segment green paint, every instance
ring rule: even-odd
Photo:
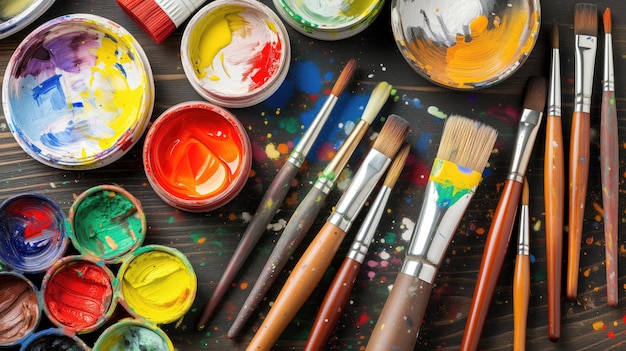
[[[388,244],[394,244],[396,240],[396,234],[392,232],[388,232],[385,236],[385,243]]]
[[[290,118],[283,120],[281,119],[279,123],[280,128],[286,130],[288,133],[293,134],[298,133],[301,129],[301,125],[299,120],[295,118]]]
[[[172,215],[168,220],[168,224],[170,224],[174,223],[174,218]]]
[[[447,118],[447,114],[446,114],[439,109],[438,107],[434,106],[429,106],[427,110],[428,113],[438,118],[443,119]]]
[[[201,244],[201,242],[205,242],[202,239],[206,240],[205,234],[201,232],[198,232],[194,233],[190,233],[190,236],[195,243],[197,244]]]

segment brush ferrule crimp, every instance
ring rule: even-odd
[[[593,77],[595,63],[595,59],[597,47],[597,37],[590,35],[576,35],[575,38],[576,43],[575,58],[575,102],[574,111],[579,112],[590,113]]]
[[[530,238],[529,211],[528,206],[521,206],[520,211],[520,216],[519,220],[520,224],[517,253],[520,255],[530,255],[530,245],[529,247]]]
[[[615,91],[614,80],[614,65],[613,58],[612,35],[609,33],[605,34],[604,57],[603,78],[603,91]]]
[[[370,208],[358,231],[346,256],[362,264],[368,252],[369,247],[374,236],[379,222],[385,208],[385,205],[391,193],[391,188],[386,186],[382,186]]]
[[[543,112],[528,109],[524,109],[520,120],[516,138],[515,146],[513,152],[511,166],[509,172],[508,179],[522,183],[525,175],[541,120]]]
[[[561,98],[562,94],[561,90],[560,67],[560,56],[559,49],[554,48],[552,51],[551,67],[550,78],[550,83],[548,97],[548,101],[547,116],[561,116]]]

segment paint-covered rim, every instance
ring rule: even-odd
[[[4,21],[0,21],[0,39],[5,38],[21,30],[33,22],[46,12],[56,0],[35,0],[25,8],[25,9],[15,16]]]
[[[20,348],[20,351],[26,351],[33,343],[37,342],[46,337],[51,337],[66,338],[72,342],[73,346],[77,346],[81,347],[85,351],[89,351],[90,349],[87,344],[75,335],[71,335],[66,331],[60,329],[54,328],[50,328],[48,329],[42,330],[30,335],[29,337],[24,340]]]
[[[139,339],[142,337],[134,335],[141,335],[142,331],[136,332],[136,331],[141,330],[157,337],[162,340],[163,349],[155,349],[155,351],[162,351],[166,349],[172,351],[174,351],[174,347],[170,339],[164,331],[156,326],[136,319],[131,319],[127,318],[119,321],[109,327],[102,332],[94,344],[93,351],[99,351],[110,350],[117,346],[121,346],[120,343],[126,341],[123,337],[127,333],[124,329],[135,329],[132,333],[135,338]],[[122,349],[120,347],[115,349]]]
[[[46,165],[63,169],[91,169],[108,165],[123,156],[141,137],[148,125],[153,109],[155,95],[153,75],[147,56],[137,40],[125,29],[115,22],[100,16],[88,14],[72,14],[55,18],[43,24],[31,32],[18,46],[8,62],[3,81],[2,91],[3,107],[8,126],[18,143],[27,154]],[[78,47],[88,54],[78,53],[82,65],[88,67],[92,61],[97,62],[98,71],[80,69],[80,64],[68,65],[66,59],[57,64],[51,61],[55,56],[47,53],[46,45],[70,43],[68,38],[73,35],[78,38],[82,36],[90,40],[79,42]],[[94,52],[98,49],[107,50],[115,49],[114,53],[101,58]],[[49,117],[33,121],[23,117],[33,114]],[[73,50],[55,50],[57,56],[67,55]],[[110,101],[126,105],[116,107],[106,106]],[[133,94],[116,94],[116,89],[122,89]],[[35,96],[32,103],[28,103],[24,96]],[[98,89],[91,88],[89,84],[98,84]],[[25,89],[30,89],[31,94],[21,93]],[[33,89],[38,89],[36,94],[32,94]],[[22,121],[30,121],[28,126]],[[101,43],[106,39],[106,46]],[[63,70],[58,66],[63,63]]]
[[[0,273],[0,281],[4,279],[14,279],[23,281],[27,286],[29,290],[29,295],[31,292],[36,302],[36,314],[30,328],[26,330],[22,336],[13,340],[6,342],[0,341],[0,347],[11,346],[17,345],[21,343],[29,337],[35,331],[38,326],[41,319],[42,312],[40,307],[39,298],[39,293],[37,289],[33,283],[27,278],[23,275],[16,272],[5,271]]]

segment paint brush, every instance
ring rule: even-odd
[[[518,206],[523,181],[536,137],[542,118],[546,100],[546,80],[542,77],[531,76],[527,83],[522,111],[515,142],[509,172],[500,196],[486,240],[473,297],[468,315],[460,349],[464,351],[476,350],[488,310],[508,247]]]
[[[399,116],[391,114],[383,126],[379,135],[354,176],[350,184],[336,205],[334,210],[301,257],[292,271],[266,317],[248,346],[246,350],[268,350],[272,348],[281,334],[311,294],[326,271],[345,236],[369,195],[384,173],[403,142],[409,128],[408,122]]]
[[[590,122],[590,111],[594,68],[597,44],[597,8],[595,4],[580,3],[576,4],[574,25],[575,39],[575,102],[571,125],[569,159],[569,179],[568,258],[566,292],[567,299],[575,300],[577,293],[581,241],[588,179],[590,142],[589,138]]]
[[[553,20],[553,26],[551,34],[551,65],[550,80],[548,90],[548,102],[546,124],[546,136],[544,156],[544,196],[546,227],[546,251],[548,310],[548,335],[550,340],[555,341],[560,338],[562,261],[563,245],[564,196],[564,151],[561,112],[561,91],[559,34],[557,24]]]
[[[283,268],[310,228],[324,204],[326,198],[354,151],[387,100],[392,87],[387,82],[380,82],[373,90],[360,120],[316,181],[311,189],[297,207],[285,227],[272,252],[239,312],[228,333],[229,338],[236,337],[274,282]]]
[[[619,158],[618,131],[617,114],[615,98],[614,75],[612,39],[611,9],[607,7],[604,12],[603,19],[605,33],[603,79],[603,87],[601,107],[601,124],[600,133],[601,147],[600,151],[602,194],[604,213],[605,257],[607,291],[607,302],[612,308],[618,305],[618,253],[617,249],[618,235]]]
[[[243,234],[241,239],[201,316],[197,325],[199,330],[202,330],[230,286],[232,282],[263,233],[285,198],[292,182],[317,138],[337,101],[352,77],[356,68],[356,63],[355,59],[350,59],[345,66],[333,87],[331,93],[303,136],[291,152],[288,160],[281,168],[269,186],[254,215]]]
[[[517,252],[514,275],[513,284],[514,320],[514,336],[513,347],[514,351],[524,351],[526,347],[526,334],[530,286],[530,250],[529,205],[529,186],[526,178],[524,178],[519,220],[519,231]]]
[[[457,116],[450,116],[446,121],[437,155],[434,161],[424,193],[423,204],[404,261],[371,335],[366,350],[374,351],[383,350],[409,351],[414,349],[436,275],[448,246],[482,177],[482,173],[490,155],[497,137],[497,131],[491,127],[468,118]]]
[[[334,278],[326,293],[324,300],[320,306],[307,340],[303,350],[307,351],[322,350],[326,344],[337,322],[352,291],[353,285],[368,251],[390,195],[403,168],[411,147],[407,144],[404,144],[390,166],[382,186],[363,221],[343,262],[336,273]]]

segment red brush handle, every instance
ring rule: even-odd
[[[527,320],[530,289],[530,261],[528,255],[518,255],[516,259],[514,277],[513,295],[514,309],[514,351],[524,351],[526,344],[526,336]]]
[[[463,336],[460,351],[476,350],[489,307],[508,247],[518,207],[522,183],[511,180],[507,180],[495,211],[489,232],[486,241],[471,305]]]

